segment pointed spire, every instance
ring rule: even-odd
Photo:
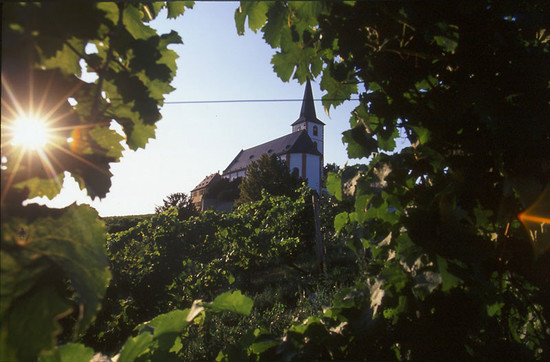
[[[316,114],[313,95],[312,90],[311,83],[309,78],[307,78],[302,105],[299,118],[293,125],[302,122],[307,121],[324,125],[324,123],[317,119]]]
[[[312,92],[311,83],[308,77],[307,80],[304,95],[300,114],[300,118],[304,117],[307,120],[312,120],[317,118],[316,115],[313,96]]]

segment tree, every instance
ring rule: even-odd
[[[163,205],[155,207],[155,212],[158,213],[164,212],[173,207],[177,208],[178,214],[178,219],[183,220],[187,219],[190,217],[199,215],[199,212],[191,202],[190,198],[184,193],[173,193],[163,200]]]
[[[246,171],[246,176],[239,186],[240,196],[236,203],[243,203],[261,200],[263,190],[272,195],[278,195],[297,196],[296,190],[300,187],[302,182],[297,174],[291,173],[286,163],[282,161],[275,155],[271,155],[263,154],[257,161],[253,161],[248,167]]]
[[[235,201],[239,196],[239,186],[242,181],[241,177],[235,179],[230,181],[226,178],[222,178],[217,182],[208,188],[206,192],[204,197],[207,199],[214,199],[222,201]]]
[[[303,83],[307,77],[321,76],[326,111],[359,92],[357,84],[364,84],[360,105],[351,113],[350,128],[343,136],[350,158],[372,157],[367,168],[358,172],[353,183],[344,184],[340,175],[329,176],[328,188],[334,195],[353,194],[356,209],[336,215],[335,228],[349,231],[351,248],[365,249],[369,266],[364,275],[366,281],[335,304],[324,324],[310,322],[319,337],[312,342],[306,326],[295,327],[287,337],[298,346],[297,359],[354,358],[392,359],[549,358],[548,329],[550,319],[549,290],[550,278],[549,233],[544,212],[530,231],[522,226],[530,217],[550,180],[550,128],[547,117],[550,112],[550,40],[547,16],[550,5],[544,1],[494,2],[489,1],[452,2],[313,2],[260,4],[243,2],[235,15],[238,33],[244,33],[245,20],[253,31],[262,30],[265,41],[278,50],[271,60],[275,71],[284,82],[293,77]],[[337,336],[327,328],[324,335],[319,330],[338,322],[347,324]],[[333,340],[336,348],[328,350],[312,346],[325,338]],[[401,149],[396,149],[398,138],[407,140]],[[373,183],[383,188],[373,191]],[[351,335],[356,343],[342,336]]]
[[[66,339],[75,339],[84,332],[96,314],[110,278],[105,250],[105,229],[95,210],[87,206],[74,204],[64,209],[56,209],[35,205],[22,206],[24,200],[38,196],[54,197],[59,193],[65,173],[70,174],[92,198],[105,196],[111,186],[109,164],[118,161],[122,155],[122,139],[133,150],[144,147],[155,131],[155,124],[161,117],[159,110],[165,95],[174,89],[169,85],[176,71],[176,54],[168,45],[182,43],[176,32],[160,35],[146,24],[156,16],[162,7],[166,7],[170,18],[178,17],[192,2],[153,3],[149,4],[105,3],[36,2],[3,4],[2,9],[1,230],[1,307],[0,360],[36,360],[41,352],[51,350],[57,345],[56,338],[64,325]],[[39,142],[17,141],[19,135],[34,132],[41,138]],[[123,128],[124,138],[109,127],[113,121]],[[42,118],[42,122],[28,121],[33,118]]]

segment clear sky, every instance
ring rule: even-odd
[[[64,207],[74,202],[91,204],[102,216],[152,214],[156,205],[161,205],[164,197],[176,192],[188,193],[207,175],[224,170],[239,151],[290,133],[292,124],[299,116],[301,102],[274,102],[268,103],[165,104],[161,111],[163,118],[157,124],[156,139],[150,141],[144,150],[133,151],[127,150],[120,162],[111,165],[112,185],[106,199],[91,201],[72,179],[66,178],[61,194],[47,204],[53,207]],[[185,101],[251,99],[302,99],[305,86],[292,79],[288,84],[280,80],[273,71],[270,61],[275,51],[261,38],[262,34],[247,30],[244,36],[237,36],[234,17],[238,2],[197,2],[194,8],[175,20],[166,20],[165,14],[161,14],[152,24],[161,34],[176,30],[185,44],[172,47],[179,54],[177,74],[172,84],[177,89],[167,96],[166,102]],[[324,112],[321,102],[316,102],[317,117],[325,123],[325,163],[335,163],[342,166],[348,161],[341,133],[349,127],[350,112],[357,106],[358,101],[349,101],[330,113],[330,119]],[[312,85],[315,99],[323,96],[317,80]]]

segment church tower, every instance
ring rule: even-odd
[[[285,162],[292,173],[296,172],[303,180],[307,180],[307,185],[312,189],[320,193],[322,189],[324,139],[324,123],[317,119],[311,85],[309,78],[306,84],[304,96],[299,118],[292,125],[292,132],[286,135],[251,148],[241,150],[229,165],[222,173],[222,177],[231,180],[241,177],[246,177],[246,172],[249,165],[260,158],[263,154],[274,155]]]
[[[311,85],[309,78],[308,77],[301,108],[300,116],[292,125],[292,132],[298,132],[304,130],[306,130],[309,136],[316,146],[322,157],[324,154],[324,123],[318,119],[317,120]],[[324,165],[322,161],[320,165]]]

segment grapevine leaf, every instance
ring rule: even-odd
[[[412,126],[411,128],[413,129],[416,134],[417,137],[420,144],[426,144],[430,139],[430,134],[429,130],[423,127],[417,126]]]
[[[351,83],[344,81],[339,81],[334,78],[330,73],[330,71],[324,70],[322,78],[320,84],[321,89],[328,92],[323,96],[323,104],[328,113],[331,106],[335,108],[339,105],[343,103],[347,99],[349,99],[352,94],[356,94],[358,91],[357,84]]]
[[[38,362],[87,362],[93,359],[94,354],[94,350],[81,344],[75,343],[70,343],[57,348],[56,348],[54,352],[44,353],[39,356]]]
[[[236,9],[235,16],[235,20],[237,31],[239,35],[244,35],[245,29],[245,23],[247,17],[248,19],[248,26],[252,31],[256,32],[265,24],[267,17],[267,12],[269,6],[267,2],[257,1],[252,1],[248,2],[242,2],[240,7]]]
[[[244,295],[238,290],[233,292],[226,292],[216,297],[212,303],[205,304],[204,306],[214,310],[215,311],[229,311],[244,315],[249,315],[251,311],[253,304],[253,300],[250,298]]]
[[[190,8],[192,9],[194,5],[194,1],[168,1],[166,3],[168,11],[167,17],[170,19],[174,19],[184,14],[185,10],[185,8]]]
[[[113,2],[98,2],[97,5],[98,9],[102,10],[105,14],[105,17],[110,20],[112,24],[116,24],[118,20],[119,15],[119,10],[117,4]]]
[[[347,153],[350,158],[357,158],[368,157],[372,153],[377,151],[377,141],[369,134],[365,131],[365,127],[362,125],[358,125],[350,130],[343,132],[343,142],[347,144]]]
[[[170,350],[173,346],[177,336],[183,332],[191,323],[193,318],[201,312],[203,308],[200,306],[197,314],[197,308],[193,309],[193,315],[190,309],[180,310],[176,310],[156,317],[146,325],[154,328],[153,338],[159,341],[159,347],[164,350]]]
[[[292,54],[277,52],[277,53],[273,55],[271,62],[274,71],[280,79],[284,81],[284,82],[288,82],[294,72],[295,67]]]
[[[144,148],[150,139],[155,137],[155,133],[156,125],[151,125],[143,124],[142,120],[138,120],[129,127],[131,130],[126,127],[123,128],[128,136],[127,141],[128,146],[133,150],[137,150],[139,148]]]
[[[156,31],[150,27],[144,24],[141,20],[142,16],[141,17],[140,11],[135,5],[129,5],[125,7],[123,15],[123,23],[127,31],[136,39],[146,39],[152,36],[156,35]]]
[[[442,280],[442,291],[448,291],[453,288],[459,285],[463,281],[448,271],[448,264],[446,259],[437,255],[437,262],[438,270]]]
[[[327,6],[325,2],[319,1],[299,1],[291,3],[291,4],[295,10],[297,18],[303,25],[305,27],[310,26],[308,27],[314,26],[318,24],[318,16],[324,11],[326,11]]]
[[[167,66],[169,68],[171,76],[174,76],[177,69],[177,66],[176,61],[179,56],[176,52],[170,49],[164,49],[166,50],[161,50],[161,56],[157,61],[158,64],[162,64]],[[168,92],[164,93],[168,93],[173,90],[172,89]],[[153,98],[158,99],[158,96]],[[170,83],[166,82],[164,83],[168,84]]]
[[[53,289],[51,283],[43,283],[34,288],[31,292],[18,299],[17,303],[13,303],[8,314],[2,317],[2,323],[0,333],[0,360],[4,361],[15,360],[28,361],[35,360],[41,350],[49,350],[55,346],[55,335],[59,333],[61,329],[57,320],[72,310],[71,305]]]
[[[148,351],[153,342],[153,337],[150,333],[142,333],[135,337],[130,337],[125,343],[122,348],[118,361],[121,362],[132,362],[136,360],[140,355]]]
[[[263,37],[266,42],[273,48],[279,47],[281,42],[281,35],[284,27],[287,26],[288,20],[288,8],[284,6],[283,2],[277,2],[267,11],[267,21],[265,25],[262,30],[264,34]]]
[[[342,201],[342,182],[341,178],[338,174],[331,172],[330,172],[327,177],[327,188],[330,194],[332,194],[337,200]]]
[[[104,244],[104,225],[98,218],[97,212],[93,209],[86,205],[73,205],[63,210],[63,214],[57,218],[47,217],[41,217],[30,223],[20,219],[13,219],[7,227],[11,230],[22,230],[25,234],[25,248],[36,254],[35,258],[44,257],[63,270],[69,278],[72,286],[76,293],[76,300],[82,307],[82,313],[78,332],[84,331],[100,307],[100,299],[104,294],[111,274],[107,269],[108,262],[105,255]]]
[[[10,305],[20,297],[32,289],[41,273],[43,273],[49,266],[45,263],[41,263],[35,262],[27,264],[23,264],[8,252],[4,250],[0,250],[1,263],[0,286],[0,315],[2,315],[9,309]]]
[[[336,231],[339,231],[348,223],[349,217],[348,213],[344,212],[337,214],[334,220],[334,226]]]
[[[64,44],[62,49],[58,50],[55,56],[45,60],[42,63],[46,69],[59,68],[62,73],[66,75],[73,75],[81,76],[80,55],[77,53],[84,54],[85,41],[74,38],[67,42],[71,45]]]
[[[53,178],[49,179],[43,179],[37,177],[20,182],[13,186],[17,189],[28,189],[29,194],[28,197],[30,199],[37,197],[46,197],[51,200],[60,192],[63,184],[64,174],[62,173]]]
[[[106,152],[106,156],[112,157],[118,160],[122,155],[123,147],[121,144],[122,139],[124,138],[115,131],[105,127],[98,126],[90,131],[90,135],[98,145],[102,147]]]
[[[501,310],[504,306],[506,304],[502,302],[498,302],[491,305],[487,305],[486,308],[488,317],[492,317],[496,315],[500,315],[501,314]]]
[[[385,137],[383,136],[379,133],[377,135],[378,147],[382,150],[388,151],[392,151],[396,148],[396,143],[395,139],[400,136],[396,127],[391,134]]]

